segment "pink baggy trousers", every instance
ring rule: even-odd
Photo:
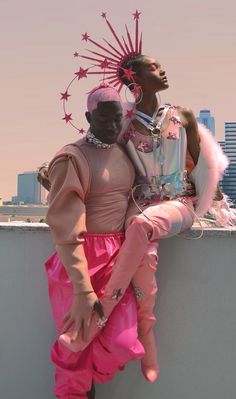
[[[137,338],[137,310],[136,301],[132,287],[130,286],[115,309],[112,313],[105,327],[98,336],[91,343],[85,350],[75,353],[66,348],[57,340],[54,344],[51,351],[51,357],[52,361],[56,367],[55,378],[55,388],[54,392],[57,398],[64,399],[86,398],[86,392],[91,389],[92,380],[103,383],[112,379],[117,370],[122,370],[128,361],[142,358],[144,354],[143,346]],[[114,262],[125,236],[121,233],[115,233],[113,234],[85,234],[84,248],[88,263],[90,278],[95,291],[100,298],[111,275]],[[56,253],[54,253],[45,264],[48,278],[49,293],[53,314],[59,335],[63,324],[62,321],[64,315],[68,310],[71,304],[73,295],[73,289],[64,267]]]

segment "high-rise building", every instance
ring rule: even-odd
[[[225,142],[219,142],[224,152],[230,160],[230,164],[226,171],[222,181],[221,186],[225,194],[227,194],[232,200],[236,200],[236,122],[225,122]]]
[[[200,110],[200,113],[197,119],[198,122],[203,124],[204,125],[211,131],[214,136],[215,134],[215,120],[213,116],[211,116],[211,114],[210,110]]]
[[[15,204],[44,204],[46,201],[45,189],[41,186],[37,179],[37,172],[36,171],[32,171],[28,172],[25,172],[17,175],[17,196],[12,197],[12,202]]]
[[[222,141],[218,141],[218,143],[220,146],[223,152],[226,153],[225,145],[225,141],[221,140]],[[224,191],[223,188],[223,179],[222,179],[219,184],[222,191]]]

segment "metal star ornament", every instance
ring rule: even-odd
[[[100,66],[101,69],[107,69],[108,68],[110,64],[107,60],[108,59],[103,59],[105,60],[101,62],[99,66]]]
[[[87,33],[86,31],[83,35],[82,33],[82,41],[86,41],[87,42],[90,37]]]
[[[88,69],[84,69],[80,67],[79,71],[74,74],[78,77],[78,81],[79,80],[83,78],[87,78]]]
[[[128,110],[127,111],[125,117],[131,119],[132,119],[132,118],[134,115],[134,110],[132,109]]]
[[[67,123],[72,120],[74,119],[71,118],[72,114],[73,113],[67,114],[65,112],[65,114],[64,118],[61,119],[66,121],[66,123]]]
[[[122,69],[124,73],[123,77],[126,77],[129,81],[133,81],[134,79],[133,80],[133,75],[135,75],[135,73],[132,68],[131,66],[130,68],[126,69],[124,68],[120,68]]]
[[[133,13],[134,20],[139,20],[139,18],[141,14],[141,12],[137,12],[139,11],[137,9],[135,13]]]
[[[64,92],[66,93],[60,93],[61,95],[61,100],[69,101],[68,100],[68,98],[72,95],[68,94],[68,91]]]

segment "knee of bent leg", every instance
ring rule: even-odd
[[[148,220],[145,216],[141,215],[137,215],[137,216],[132,217],[129,222],[128,226],[126,230],[126,234],[129,234],[129,232],[136,232],[136,233],[140,232],[145,233],[148,237],[151,236],[153,230],[151,221]]]

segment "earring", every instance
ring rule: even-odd
[[[131,82],[127,87],[126,85],[125,93],[125,97],[127,102],[133,104],[133,102],[129,101],[129,99],[127,97],[127,88],[132,93],[135,99],[135,103],[136,105],[140,103],[142,101],[143,97],[143,92],[141,86],[138,85],[138,84]]]

